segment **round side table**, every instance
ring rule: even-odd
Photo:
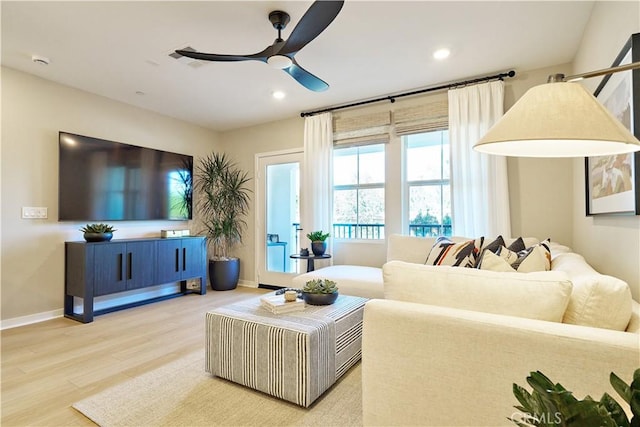
[[[289,256],[291,257],[289,258],[296,259],[303,259],[307,260],[307,272],[308,272],[314,271],[315,267],[314,264],[314,260],[319,259],[327,259],[331,258],[331,254],[325,254],[318,256],[310,254],[311,255],[304,255],[294,254]]]

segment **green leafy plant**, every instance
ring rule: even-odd
[[[85,233],[111,233],[117,230],[112,227],[111,225],[105,224],[99,223],[101,224],[88,224],[79,230]]]
[[[338,292],[338,288],[335,282],[328,279],[314,279],[306,282],[304,287],[303,287],[302,291],[306,293],[321,294],[332,294]]]
[[[199,192],[196,205],[209,244],[212,249],[212,256],[214,260],[220,260],[229,259],[231,248],[242,241],[242,234],[247,225],[245,219],[249,211],[249,197],[251,190],[246,186],[250,179],[247,172],[241,170],[223,153],[213,153],[199,161],[196,171],[195,189]]]
[[[324,241],[331,235],[328,233],[323,233],[321,229],[320,231],[315,231],[307,234],[306,236],[309,240],[313,242],[318,241]]]
[[[610,373],[610,382],[614,389],[630,407],[633,416],[630,422],[626,413],[617,401],[605,392],[598,402],[588,395],[582,400],[577,399],[559,383],[555,384],[540,371],[531,372],[527,380],[532,389],[531,393],[518,385],[513,383],[513,394],[522,406],[515,406],[520,412],[518,419],[512,416],[508,419],[520,427],[538,426],[549,427],[553,426],[598,427],[640,427],[640,368],[634,372],[632,383],[628,385],[614,373]]]

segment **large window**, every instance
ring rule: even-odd
[[[451,235],[451,207],[449,143],[447,130],[441,130],[403,136],[403,141],[405,149],[405,182],[408,205],[406,208],[408,216],[408,234],[415,236],[430,236]]]
[[[334,149],[333,167],[334,171],[333,231],[332,236],[339,239],[384,239],[385,205],[385,144],[371,145]]]

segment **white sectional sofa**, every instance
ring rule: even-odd
[[[294,285],[302,284],[311,277],[326,277],[337,281],[341,292],[376,298],[367,303],[364,316],[362,358],[363,421],[365,425],[480,426],[515,425],[506,418],[517,413],[511,384],[516,383],[527,387],[526,378],[531,371],[539,370],[572,391],[579,399],[588,394],[598,399],[605,391],[617,398],[609,383],[609,374],[613,371],[629,382],[635,369],[640,368],[640,306],[631,297],[629,286],[621,280],[600,274],[591,268],[583,258],[566,247],[551,244],[552,271],[529,273],[502,273],[465,268],[423,265],[434,240],[394,235],[388,238],[387,262],[382,268],[333,266],[299,276]],[[528,238],[527,246],[535,242]]]

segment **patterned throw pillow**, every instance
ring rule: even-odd
[[[496,252],[500,250],[500,248],[505,246],[505,243],[503,238],[500,234],[495,240],[483,246],[480,250],[480,254],[481,254],[477,259],[475,267],[479,267],[479,263],[485,251],[489,251],[495,254]]]
[[[495,253],[500,249],[498,248],[506,246],[503,238],[500,234],[495,240],[487,244],[482,247],[482,251],[486,250],[490,250],[491,252]]]
[[[513,268],[520,272],[547,271],[551,270],[551,257],[549,244],[551,239],[546,239],[538,244],[519,252],[517,262],[510,264]]]
[[[526,248],[524,241],[522,237],[519,237],[506,248],[512,251],[517,253],[527,249]]]
[[[504,246],[499,247],[495,253],[488,251],[483,251],[478,263],[478,269],[504,272],[515,271],[524,273],[542,271],[549,271],[551,268],[551,259],[549,247],[550,239],[543,241],[543,242],[521,251],[517,254]]]
[[[484,240],[484,237],[459,243],[455,243],[446,238],[441,237],[436,242],[429,253],[425,265],[441,265],[474,268],[478,254]]]

